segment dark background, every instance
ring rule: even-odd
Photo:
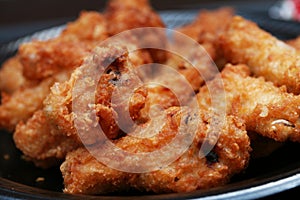
[[[0,46],[18,38],[35,32],[41,30],[55,26],[64,24],[69,21],[74,20],[78,15],[81,10],[102,10],[106,4],[106,0],[74,0],[70,1],[60,0],[0,0]],[[170,10],[214,8],[226,5],[235,7],[241,10],[246,10],[254,16],[260,16],[260,19],[264,19],[268,20],[267,9],[276,2],[279,2],[276,0],[261,1],[257,0],[248,1],[238,0],[219,0],[207,1],[187,0],[183,1],[175,0],[152,0],[151,3],[156,10]],[[300,195],[300,187],[295,188],[266,198],[267,199],[280,199]],[[296,32],[290,33],[289,37],[293,37],[300,32]],[[283,31],[284,35],[290,32]],[[300,26],[300,23],[295,25]],[[264,25],[267,27],[267,23]]]
[[[106,0],[32,0],[0,0],[0,44],[37,31],[54,26],[59,25],[76,18],[81,10],[102,10],[106,4]],[[278,0],[266,0],[268,1],[254,0],[249,1],[241,0],[167,0],[151,0],[153,7],[157,10],[191,9],[210,8],[222,6],[222,5],[233,6],[241,8],[246,8],[253,9],[253,5],[257,5],[256,9],[263,13],[269,7],[274,4]]]

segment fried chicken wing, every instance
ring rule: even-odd
[[[68,72],[64,72],[52,77],[46,79],[41,82],[24,88],[20,88],[11,95],[10,96],[6,95],[2,97],[2,101],[0,107],[0,127],[9,131],[13,131],[16,125],[21,121],[25,121],[32,116],[35,111],[41,108],[43,101],[50,91],[50,88],[54,82],[67,80],[69,74]]]
[[[226,94],[226,102],[218,102],[222,104],[226,103],[227,113],[238,116],[245,120],[247,130],[256,132],[264,136],[275,139],[277,141],[284,141],[288,139],[300,142],[299,116],[300,112],[299,108],[300,102],[300,97],[291,93],[287,93],[285,87],[278,88],[271,82],[266,82],[263,77],[258,78],[250,77],[250,69],[245,65],[233,65],[227,64],[221,74],[224,85],[224,89]],[[211,98],[207,86],[204,86],[200,91],[198,95],[199,104],[207,107],[211,105]],[[210,88],[214,88],[216,92],[223,87],[219,87],[218,82],[213,81],[209,82]]]
[[[23,68],[23,67],[19,60],[19,58],[16,54],[16,56],[12,57],[2,64],[2,66],[0,70],[0,90],[1,92],[5,92],[7,94],[11,94],[21,87],[21,86],[25,84],[26,80],[24,77],[22,72]]]
[[[105,15],[108,22],[108,31],[110,35],[114,35],[126,30],[129,30],[134,28],[143,27],[163,27],[165,26],[159,15],[154,12],[149,4],[148,0],[110,0],[105,12]]]
[[[65,159],[65,155],[69,152],[76,149],[82,145],[80,139],[77,137],[72,136],[64,135],[60,133],[56,126],[50,123],[42,110],[37,110],[29,120],[25,123],[21,121],[17,126],[13,136],[16,147],[21,150],[28,160],[33,161],[36,165],[40,167],[47,168],[58,164]]]
[[[102,16],[95,12],[83,12],[78,20],[69,24],[58,38],[47,41],[35,41],[22,45],[19,49],[18,56],[8,61],[2,70],[1,76],[7,75],[11,71],[15,72],[11,79],[6,78],[1,79],[1,84],[10,84],[9,80],[19,79],[15,81],[15,87],[19,87],[18,85],[23,84],[20,88],[9,95],[4,95],[0,109],[0,127],[12,131],[18,122],[23,120],[26,121],[34,112],[42,107],[42,103],[44,99],[48,94],[53,83],[67,80],[69,75],[74,68],[79,66],[90,49],[94,46],[93,43],[97,40],[102,40],[106,38],[105,31],[106,27],[103,28],[104,21]]]
[[[14,135],[14,140],[18,148],[31,160],[44,167],[51,164],[47,161],[57,161],[63,159],[67,152],[77,147],[81,142],[78,137],[78,133],[74,125],[75,114],[72,111],[72,98],[75,83],[84,80],[82,76],[86,76],[85,70],[89,70],[91,66],[96,64],[98,70],[102,68],[103,74],[98,82],[95,99],[95,111],[102,128],[108,138],[114,139],[119,137],[123,134],[115,120],[122,121],[128,120],[118,116],[114,109],[120,109],[121,106],[126,107],[124,100],[119,100],[118,106],[113,108],[111,99],[113,93],[117,87],[123,87],[117,82],[122,82],[126,83],[126,87],[131,88],[128,84],[131,82],[137,85],[138,75],[131,71],[135,68],[131,62],[128,54],[123,55],[123,51],[122,47],[110,46],[106,48],[98,48],[90,56],[82,67],[74,71],[69,81],[54,84],[49,95],[44,102],[44,106],[43,111],[37,111],[32,118],[29,119],[27,123],[20,123],[17,127],[16,131]],[[131,119],[137,123],[143,123],[149,120],[149,111],[151,106],[158,103],[166,108],[178,104],[176,97],[169,91],[159,87],[151,88],[146,88],[141,85],[131,96],[129,108],[122,112],[129,112]],[[122,55],[114,61],[107,69],[104,69],[106,62],[113,59],[118,54]],[[96,139],[90,138],[92,144]],[[102,55],[101,59],[94,55]],[[148,97],[148,89],[150,89],[150,94]],[[39,136],[39,140],[35,139]],[[30,147],[27,146],[31,143]]]
[[[165,76],[165,74],[161,75],[158,72],[158,79],[164,80],[166,82],[173,82],[180,87],[181,93],[187,97],[193,94],[186,94],[187,90],[183,87],[179,86],[176,79],[180,76],[179,74],[183,75],[186,80],[196,93],[198,92],[200,87],[204,85],[206,80],[207,81],[213,79],[217,73],[218,73],[217,68],[209,57],[205,54],[201,55],[203,56],[199,58],[196,56],[191,55],[190,60],[196,62],[193,65],[182,58],[178,56],[169,54],[169,56],[167,60],[166,65],[175,69],[178,73],[176,76]]]
[[[164,23],[158,14],[153,11],[148,1],[148,0],[112,0],[108,4],[105,12],[105,16],[108,22],[108,31],[110,35],[114,35],[120,33],[124,31],[142,27],[165,27]],[[146,30],[137,37],[141,37],[140,42],[146,44],[156,44],[157,47],[164,47],[165,36],[160,33],[154,32],[157,30],[151,30],[152,34],[144,33],[150,30]],[[158,63],[163,63],[166,59],[166,54],[163,50],[155,49],[146,49],[151,55],[153,60]]]
[[[199,157],[199,151],[201,146],[208,131],[211,121],[209,115],[189,117],[188,125],[192,123],[199,123],[198,130],[190,147],[187,151],[172,163],[156,171],[141,173],[136,173],[124,172],[112,169],[101,163],[86,150],[82,148],[68,154],[65,162],[62,164],[61,169],[64,178],[65,188],[64,192],[82,194],[103,194],[118,191],[126,191],[132,189],[158,193],[185,192],[204,189],[224,184],[229,181],[232,175],[241,171],[247,166],[250,151],[249,140],[242,122],[234,117],[227,117],[227,121],[223,128],[216,146],[204,157]],[[148,152],[159,149],[165,145],[175,136],[182,117],[189,112],[183,108],[170,107],[166,112],[166,124],[157,134],[149,138],[137,138],[126,136],[114,142],[116,146],[131,153]],[[165,158],[156,158],[160,160]]]
[[[93,54],[86,59],[86,63],[73,73],[70,80],[62,84],[57,84],[52,87],[51,92],[44,102],[44,109],[49,119],[61,129],[65,134],[77,134],[73,124],[74,117],[74,113],[72,113],[72,100],[77,97],[72,96],[76,81],[84,81],[88,70],[91,70],[91,65],[97,65],[99,76],[102,74],[97,84],[95,100],[95,109],[99,118],[99,122],[108,138],[115,138],[119,137],[120,133],[119,127],[116,123],[115,118],[121,119],[116,116],[117,114],[113,107],[111,100],[113,92],[123,83],[130,84],[138,84],[139,77],[131,70],[134,68],[128,57],[128,53],[124,55],[122,54],[127,52],[121,47],[115,47],[111,46],[104,48],[96,48]],[[131,104],[131,110],[136,114],[135,106],[139,109],[143,108],[143,104],[147,91],[143,88],[139,88],[134,95],[136,102]],[[128,105],[124,105],[123,99],[118,99],[119,103],[117,106],[121,108],[127,107],[125,112],[129,111]],[[116,59],[111,65],[105,66],[107,61]],[[86,92],[85,96],[90,95],[85,91],[85,87],[81,90]],[[96,55],[100,56],[99,59],[95,61]],[[122,55],[118,59],[116,55]],[[129,90],[130,85],[127,85]]]
[[[286,86],[288,91],[296,94],[300,94],[300,65],[299,61],[300,55],[295,49],[274,37],[270,34],[261,29],[254,23],[237,16],[233,18],[226,31],[220,36],[220,44],[227,60],[235,64],[238,63],[243,63],[248,65],[255,76],[263,76],[266,80],[271,81],[277,86]]]
[[[214,10],[201,10],[198,15],[193,22],[177,29],[181,33],[185,34],[195,40],[204,47],[213,60],[217,61],[221,64],[222,55],[218,47],[218,36],[225,28],[232,18],[234,13],[233,9],[229,7],[225,7]],[[177,42],[180,44],[180,41]]]
[[[69,24],[59,37],[45,41],[34,41],[21,45],[19,49],[19,53],[21,61],[24,66],[23,72],[25,77],[35,80],[40,80],[53,75],[61,70],[69,69],[73,69],[81,65],[85,56],[95,47],[95,43],[99,42],[108,37],[106,30],[106,22],[104,18],[100,13],[94,12],[83,12],[75,22]]]

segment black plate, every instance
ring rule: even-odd
[[[46,170],[40,169],[22,159],[22,155],[15,147],[10,133],[2,131],[0,134],[0,199],[91,199],[102,198],[100,199],[113,198],[133,199],[142,197],[146,199],[183,199],[188,198],[211,199],[226,199],[231,198],[242,199],[249,199],[263,197],[293,188],[300,185],[300,160],[296,155],[300,150],[300,145],[293,143],[287,143],[267,157],[251,160],[250,164],[245,173],[233,177],[231,183],[224,186],[211,189],[187,193],[159,195],[147,194],[128,194],[104,196],[95,196],[70,195],[62,193],[63,182],[59,168],[54,168]],[[257,14],[254,10],[248,10],[238,9],[237,12],[247,18],[257,22],[263,28],[269,31],[281,39],[286,39],[296,37],[300,32],[300,26],[294,22],[288,22],[272,20],[264,13]],[[0,62],[13,55],[16,51],[20,43],[29,41],[33,38],[44,39],[57,35],[64,26],[60,26],[18,39],[0,47]],[[192,10],[186,10],[182,11],[164,11],[159,13],[170,28],[184,24],[192,20],[198,11]]]

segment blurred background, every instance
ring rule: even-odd
[[[81,10],[102,10],[106,4],[106,0],[74,0],[70,1],[58,0],[0,0],[0,44],[7,43],[7,42],[34,32],[47,28],[63,24],[76,18]],[[245,10],[249,13],[253,13],[253,16],[261,16],[264,18],[268,17],[267,13],[270,7],[279,0],[253,0],[249,1],[243,0],[150,0],[154,8],[159,11],[166,10],[198,9],[205,8],[214,8],[226,5],[235,7],[242,11]]]

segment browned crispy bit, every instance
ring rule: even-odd
[[[133,70],[134,67],[128,57],[128,51],[121,46],[111,45],[108,47],[101,47],[95,49],[93,54],[88,57],[84,65],[74,71],[69,81],[61,84],[57,84],[51,89],[51,93],[46,99],[44,103],[44,109],[49,119],[60,128],[63,134],[73,135],[77,135],[73,122],[75,117],[72,109],[73,99],[79,98],[74,95],[73,91],[76,83],[80,83],[77,88],[79,92],[83,92],[82,97],[87,105],[93,104],[100,124],[107,137],[112,138],[118,138],[122,134],[116,122],[116,119],[120,122],[123,116],[116,112],[119,111],[122,113],[132,111],[132,116],[137,115],[137,110],[142,109],[147,92],[143,87],[139,88],[139,79]],[[134,93],[134,99],[137,102],[131,102],[131,109],[129,109],[128,102],[123,93],[115,98],[115,104],[112,103],[112,93],[123,87],[123,90],[138,88]],[[86,79],[87,75],[94,65],[96,66],[95,70],[99,70],[99,81],[95,80]],[[86,89],[88,85],[99,84],[95,89],[96,94],[94,100],[90,103],[92,94],[88,93]],[[85,80],[91,82],[85,85],[79,85],[85,83]]]

